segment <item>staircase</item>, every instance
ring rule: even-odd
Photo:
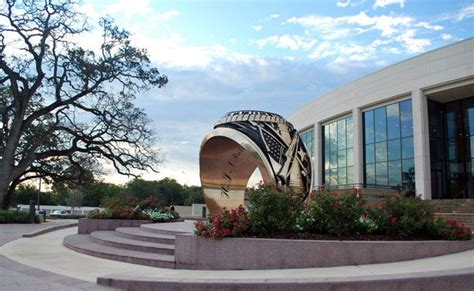
[[[436,216],[454,220],[459,221],[465,224],[465,226],[469,227],[474,231],[474,199],[454,199],[450,200],[431,200],[430,203],[436,204]]]
[[[193,231],[194,226],[193,222],[186,221],[184,222],[149,224],[144,224],[139,227],[119,227],[112,231],[96,231],[89,234],[76,234],[65,237],[63,244],[68,248],[84,254],[103,258],[148,266],[175,269],[175,258],[174,254],[175,246],[175,236],[178,234],[189,233]]]

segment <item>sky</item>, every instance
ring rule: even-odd
[[[199,185],[199,150],[202,140],[211,131],[215,121],[229,111],[244,109],[264,110],[287,116],[308,102],[353,80],[397,62],[474,36],[474,2],[459,0],[315,0],[311,1],[229,0],[202,1],[194,0],[117,0],[85,0],[80,9],[94,20],[106,15],[114,18],[117,24],[131,32],[132,44],[148,49],[151,61],[169,78],[169,83],[163,88],[141,93],[136,100],[137,106],[142,107],[153,121],[163,162],[158,167],[159,173],[141,173],[144,179],[158,179],[171,177],[186,185]],[[130,178],[109,172],[104,176],[105,181],[123,184]],[[100,37],[99,31],[92,31],[88,36],[89,40]]]

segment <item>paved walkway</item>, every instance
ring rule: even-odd
[[[5,257],[0,250],[0,290],[6,290],[10,291],[19,290],[25,291],[32,290],[113,290],[115,289],[103,287],[91,282],[69,277],[39,269],[18,262]],[[0,246],[10,243],[15,245],[15,240],[31,240],[34,238],[21,238],[24,233],[29,233],[54,226],[66,223],[70,223],[72,221],[60,220],[53,220],[46,223],[40,224],[0,224]],[[36,245],[33,241],[29,248],[36,249]]]
[[[96,278],[100,276],[116,275],[161,278],[191,279],[193,278],[201,280],[210,279],[260,279],[277,279],[286,278],[290,279],[325,278],[334,278],[343,276],[355,278],[361,276],[416,273],[435,271],[449,271],[468,268],[474,268],[474,250],[448,255],[409,261],[381,264],[319,268],[292,269],[280,270],[254,270],[232,271],[182,270],[155,268],[101,259],[77,253],[63,247],[62,243],[64,236],[78,232],[76,228],[68,228],[43,235],[30,239],[20,239],[0,247],[0,253],[15,261],[40,269],[85,281],[95,282]]]

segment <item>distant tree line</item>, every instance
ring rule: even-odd
[[[197,186],[180,185],[175,179],[167,178],[157,181],[149,181],[137,178],[124,185],[119,185],[97,181],[93,181],[80,185],[56,184],[52,186],[50,191],[41,191],[40,196],[40,203],[43,205],[67,205],[71,204],[71,200],[76,200],[74,207],[78,204],[77,199],[81,199],[81,206],[100,207],[108,200],[113,199],[121,199],[129,196],[133,196],[140,199],[144,199],[150,196],[155,197],[159,204],[163,206],[176,205],[191,205],[194,203],[204,203],[201,187]],[[13,196],[11,206],[22,204],[29,204],[30,199],[36,202],[38,195],[38,188],[30,184],[28,185],[20,185],[16,190]]]

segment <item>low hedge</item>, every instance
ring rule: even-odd
[[[27,211],[15,210],[0,210],[0,224],[3,223],[3,224],[8,223],[29,223],[29,214]],[[35,214],[35,223],[39,223],[40,221],[39,216]]]

